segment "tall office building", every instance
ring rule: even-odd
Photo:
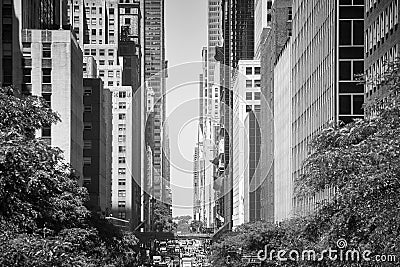
[[[217,138],[219,133],[220,113],[220,86],[218,83],[218,77],[214,77],[214,73],[219,73],[215,69],[216,63],[214,57],[209,55],[210,49],[215,56],[215,46],[211,48],[203,47],[202,52],[202,67],[203,71],[200,77],[200,111],[199,132],[201,148],[200,157],[203,163],[200,176],[199,176],[203,198],[201,198],[200,204],[202,215],[201,217],[205,227],[213,231],[215,227],[215,201],[214,178],[219,168],[212,161],[218,157],[217,148]],[[214,45],[218,43],[219,37],[214,37],[218,35],[219,29],[213,26],[209,33],[209,43]],[[209,3],[209,20],[212,25],[218,25],[213,21],[219,21],[214,14],[215,7]]]
[[[400,13],[399,0],[379,1],[373,0],[375,1],[366,1],[365,14],[365,63],[364,70],[369,80],[365,89],[365,94],[368,99],[383,95],[385,93],[385,89],[380,86],[382,76],[387,68],[386,64],[393,62],[400,56],[400,49],[399,45],[400,41],[399,19]]]
[[[144,0],[142,4],[143,12],[144,16],[143,21],[144,26],[143,33],[144,44],[143,45],[144,56],[143,61],[143,74],[145,82],[145,90],[147,91],[151,89],[154,94],[152,120],[147,119],[146,124],[152,123],[151,127],[146,127],[146,131],[153,131],[150,133],[146,133],[146,136],[151,136],[152,140],[149,144],[151,145],[152,156],[152,160],[151,164],[153,169],[152,176],[145,179],[152,179],[151,197],[157,200],[162,201],[168,206],[172,204],[168,198],[170,189],[166,187],[169,184],[168,165],[165,161],[169,160],[166,153],[168,152],[163,146],[167,137],[167,133],[164,129],[166,106],[166,83],[167,71],[166,69],[167,63],[165,59],[164,4],[164,0]],[[148,99],[146,103],[148,106]]]
[[[233,223],[233,227],[237,227],[244,223],[257,221],[260,217],[260,200],[259,191],[255,186],[259,178],[256,171],[260,163],[260,156],[261,134],[259,121],[261,92],[260,89],[260,60],[239,60],[237,71],[233,81],[233,120],[232,124],[233,132],[232,140],[233,148],[233,168],[232,172],[233,178],[233,213],[232,217]]]
[[[263,140],[262,145],[262,164],[261,168],[257,170],[260,174],[261,180],[257,187],[260,187],[261,208],[260,219],[270,222],[274,222],[274,112],[274,64],[285,44],[291,34],[292,12],[292,0],[275,0],[270,10],[271,18],[269,22],[270,27],[263,30],[260,42],[262,43],[260,59],[261,63],[261,90],[262,94],[261,101],[261,124]]]
[[[130,223],[134,228],[141,223],[141,194],[140,190],[141,182],[142,162],[141,158],[133,155],[142,155],[142,95],[138,89],[140,85],[141,39],[141,15],[140,2],[136,0],[123,1],[111,0],[68,0],[68,7],[67,12],[70,25],[78,37],[79,42],[84,51],[85,56],[93,56],[97,63],[98,75],[104,83],[104,88],[111,91],[112,95],[108,102],[113,105],[111,111],[112,122],[111,126],[112,136],[112,212],[112,216]]]
[[[51,108],[58,113],[61,119],[60,123],[41,128],[43,129],[37,134],[51,145],[60,148],[64,153],[65,160],[70,164],[82,181],[83,173],[83,165],[87,163],[83,157],[83,132],[84,128],[83,119],[83,96],[82,92],[83,78],[82,70],[83,60],[82,52],[72,32],[68,30],[39,30],[23,29],[20,38],[22,45],[22,83],[23,93],[42,96]]]
[[[233,198],[232,153],[232,142],[231,137],[233,136],[232,121],[233,96],[232,87],[232,79],[239,60],[248,59],[253,59],[254,55],[254,1],[234,0],[223,0],[221,3],[221,15],[222,47],[217,48],[216,58],[220,63],[220,94],[221,104],[220,121],[219,142],[224,144],[224,152],[219,158],[220,162],[217,164],[223,164],[224,166],[218,174],[222,179],[223,183],[218,193],[217,206],[223,206],[217,208],[222,219],[221,223],[217,221],[218,226],[222,225],[217,234],[227,229],[232,229]]]
[[[273,127],[274,131],[274,148],[273,152],[274,164],[274,197],[273,201],[274,205],[274,221],[279,222],[290,217],[293,208],[292,204],[294,184],[292,178],[291,166],[292,152],[292,132],[291,128],[292,104],[292,91],[291,64],[292,46],[291,39],[289,39],[277,59],[274,65],[274,123]]]
[[[364,1],[360,0],[346,1],[308,1],[294,0],[293,5],[293,35],[292,58],[292,109],[292,169],[292,179],[296,179],[302,173],[302,164],[309,152],[308,144],[314,136],[331,122],[343,121],[348,122],[355,118],[363,118],[362,106],[364,98],[364,91],[362,86],[354,86],[356,79],[355,74],[363,72],[364,56]],[[293,200],[294,212],[302,214],[314,211],[316,202],[330,196],[330,189],[313,197]]]

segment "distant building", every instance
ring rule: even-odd
[[[260,88],[260,60],[240,60],[237,69],[233,84],[233,124],[232,122],[233,134],[232,138],[233,156],[232,160],[233,164],[232,174],[233,176],[233,213],[232,217],[233,223],[233,227],[237,227],[244,223],[258,221],[260,218],[260,191],[258,186],[260,177],[256,171],[260,164],[261,144],[261,135],[259,122],[261,93]]]
[[[399,26],[400,8],[398,0],[376,1],[366,1],[365,14],[365,20],[364,24],[365,30],[365,60],[364,71],[367,73],[368,83],[365,89],[365,96],[369,99],[379,96],[385,93],[385,88],[383,88],[379,85],[381,81],[383,73],[387,69],[385,65],[390,63],[399,58],[400,54],[400,33]]]

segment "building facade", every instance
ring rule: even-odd
[[[233,83],[233,134],[232,138],[233,148],[233,168],[232,172],[233,178],[233,213],[232,217],[233,223],[233,228],[237,227],[244,223],[258,221],[260,217],[260,196],[258,188],[255,187],[259,178],[256,171],[260,163],[260,154],[261,136],[259,120],[261,91],[260,88],[260,60],[240,60]]]
[[[223,44],[221,43],[222,47],[217,48],[216,58],[220,63],[219,77],[220,81],[220,94],[221,104],[219,138],[219,142],[224,145],[224,152],[220,157],[219,165],[224,165],[219,170],[218,176],[222,178],[222,184],[218,193],[218,203],[219,217],[223,219],[217,222],[220,232],[232,228],[233,200],[232,151],[232,142],[231,137],[233,136],[232,119],[233,98],[232,85],[233,76],[239,60],[249,59],[253,59],[254,55],[254,1],[232,0],[225,0],[221,2],[221,27]]]
[[[399,43],[400,43],[399,19],[400,13],[399,0],[392,0],[388,1],[366,1],[364,26],[365,30],[365,61],[364,70],[367,76],[368,82],[365,88],[365,95],[368,100],[376,96],[380,96],[385,94],[385,90],[379,86],[384,72],[388,69],[388,65],[398,59],[400,51]]]
[[[66,23],[65,18],[60,12],[60,6],[65,7],[65,1],[41,0],[36,1],[16,0],[2,0],[0,8],[0,19],[1,17],[0,28],[1,39],[0,46],[0,75],[0,85],[8,86],[13,85],[21,90],[22,83],[21,49],[22,49],[21,34],[22,29],[45,29],[49,30],[60,29]]]
[[[151,128],[146,128],[146,131],[150,130],[153,131],[145,136],[152,135],[151,147],[153,159],[152,160],[153,171],[151,197],[162,202],[170,207],[172,204],[169,198],[170,187],[168,189],[169,177],[166,164],[167,157],[163,140],[167,138],[164,129],[166,102],[166,78],[167,74],[166,70],[165,49],[165,34],[164,29],[165,25],[164,18],[164,0],[143,0],[143,23],[144,27],[143,38],[144,38],[143,51],[144,56],[143,61],[143,74],[146,86],[146,91],[151,89],[154,94],[152,121],[145,122],[153,124]]]
[[[292,44],[290,38],[278,57],[274,67],[274,154],[274,221],[279,222],[290,217],[292,211],[294,183],[292,179],[291,163],[292,155],[292,148],[291,144],[292,138],[291,122],[292,110],[292,89],[291,66]]]
[[[270,28],[265,29],[261,36],[262,47],[261,50],[261,90],[262,94],[261,101],[261,123],[263,140],[262,145],[262,158],[263,166],[259,170],[261,178],[259,186],[261,191],[261,208],[260,219],[270,222],[274,222],[274,112],[274,64],[277,58],[291,34],[292,20],[291,8],[292,1],[288,0],[275,0],[271,9],[271,15]]]
[[[355,118],[363,118],[363,112],[361,108],[364,100],[363,88],[359,86],[353,86],[355,81],[354,74],[363,70],[364,50],[364,39],[362,35],[364,22],[364,1],[320,1],[308,2],[296,0],[293,3],[292,88],[292,179],[296,179],[302,172],[302,164],[309,151],[308,144],[316,134],[331,123],[341,121],[348,122]],[[331,189],[312,197],[299,199],[294,199],[294,214],[304,214],[315,211],[316,202],[330,197]]]
[[[83,62],[82,52],[72,32],[67,30],[36,30],[24,29],[21,34],[22,50],[22,83],[23,93],[42,96],[51,108],[59,114],[62,122],[44,127],[37,135],[47,141],[51,146],[58,147],[63,151],[65,160],[70,164],[80,178],[82,185],[83,169],[85,162],[83,155],[83,132],[84,128],[83,117],[83,96],[82,92],[83,80],[82,68]]]

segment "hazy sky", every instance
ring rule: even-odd
[[[170,160],[171,164],[171,182],[173,202],[173,216],[184,215],[192,215],[193,184],[193,156],[195,144],[197,140],[197,119],[199,112],[198,100],[199,94],[199,75],[201,72],[201,48],[207,44],[207,0],[165,0],[165,6],[166,58],[169,62],[169,76],[167,80],[167,121],[169,125],[171,156]]]

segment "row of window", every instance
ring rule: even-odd
[[[52,69],[50,68],[42,68],[42,83],[46,84],[50,84],[51,82],[51,73]],[[22,70],[23,74],[23,83],[28,84],[32,82],[31,80],[31,76],[32,68],[25,68]]]
[[[246,80],[246,88],[259,87],[261,87],[261,81],[259,80],[254,80],[254,87],[253,84],[253,80]]]
[[[399,20],[399,0],[396,0],[391,2],[389,6],[383,11],[379,15],[375,21],[366,29],[365,34],[365,43],[368,49],[366,49],[366,53],[370,52],[373,48],[380,45],[384,40],[386,35],[398,24]]]
[[[110,78],[114,77],[114,72],[113,70],[109,70],[107,73]],[[99,75],[100,77],[104,77],[105,75],[105,70],[99,70]],[[120,71],[115,71],[115,77],[119,78],[120,76]]]
[[[261,68],[259,67],[246,67],[246,75],[257,75],[261,74]]]
[[[260,100],[261,96],[261,92],[246,92],[246,100]]]

